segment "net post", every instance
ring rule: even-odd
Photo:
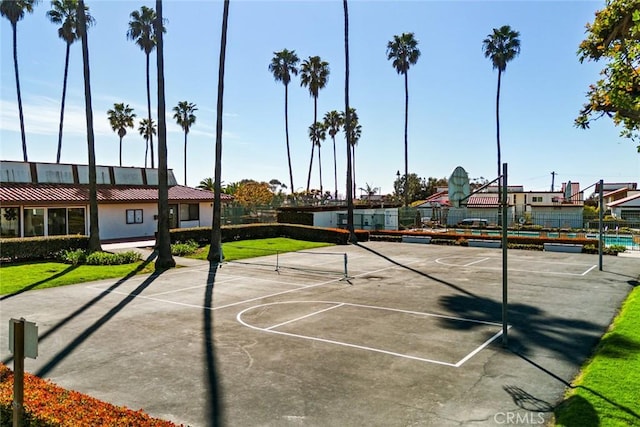
[[[275,271],[278,272],[279,272],[279,251],[276,251],[276,266]]]
[[[599,271],[603,271],[603,258],[602,260],[604,242],[603,231],[603,219],[604,209],[603,186],[603,181],[601,178],[599,181],[599,232],[598,257],[598,261]]]
[[[345,280],[348,279],[348,268],[347,253],[345,253],[343,254],[344,264],[344,278]]]

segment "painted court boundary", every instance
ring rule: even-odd
[[[457,362],[453,363],[420,357],[367,346],[340,341],[311,336],[292,333],[276,330],[276,328],[318,315],[346,306],[369,309],[390,311],[427,317],[433,317],[450,320],[488,325],[492,326],[501,327],[500,323],[449,316],[431,313],[412,311],[385,307],[330,301],[291,301],[267,303],[253,306],[245,309],[238,313],[236,317],[237,321],[246,327],[263,332],[337,345],[366,351],[375,352],[408,359],[458,368],[502,335],[502,329]],[[275,305],[285,305],[288,304],[329,304],[330,307],[306,314],[290,320],[266,327],[259,327],[248,323],[242,318],[244,314],[252,310]]]
[[[486,267],[479,264],[489,261],[501,263],[501,258],[497,257],[482,257],[484,258],[468,256],[466,257],[454,256],[444,257],[435,259],[436,264],[453,267],[473,267],[474,269],[493,270],[500,270],[502,265]],[[509,267],[508,271],[553,275],[584,276],[593,270],[597,265],[560,262],[546,261],[527,261],[530,263],[534,263],[546,265],[560,265],[576,267],[579,266],[590,267],[581,273],[575,273],[559,271],[539,270],[528,270]],[[464,264],[446,262],[447,259],[453,259],[467,259],[474,260]],[[515,263],[520,262],[519,258],[511,261]]]

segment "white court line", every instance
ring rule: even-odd
[[[490,338],[477,348],[465,357],[455,364],[455,367],[459,367],[478,353],[486,347],[492,342],[496,339],[502,335],[503,331],[501,329],[500,331]],[[508,324],[507,329],[509,329],[512,327]]]
[[[596,269],[597,265],[594,265],[591,267],[583,273],[582,272],[582,276],[584,276],[594,269],[595,267]]]
[[[499,332],[471,352],[455,364],[386,350],[339,341],[322,338],[306,335],[297,334],[274,330],[277,327],[287,324],[344,306],[349,306],[397,312],[432,317],[483,324],[493,326],[502,326],[499,323],[428,313],[391,308],[349,303],[332,301],[285,301],[281,302],[267,303],[250,307],[243,310],[236,315],[237,321],[245,326],[258,331],[321,342],[354,348],[364,350],[381,353],[404,358],[454,367],[459,367],[487,346],[503,333]],[[321,310],[266,328],[259,327],[246,323],[242,318],[243,314],[254,309],[274,305],[284,305],[286,304],[332,304],[331,307]]]
[[[145,296],[149,297],[156,297],[156,296],[179,292],[187,290],[200,288],[205,287],[208,285],[206,284],[201,284],[201,285],[186,287],[187,288],[173,289],[168,291],[156,293],[148,295]],[[227,283],[239,280],[242,279],[239,277],[235,277],[237,278],[232,278],[225,280],[220,281],[216,281],[216,285]]]
[[[318,314],[331,310],[338,308],[344,305],[344,303],[343,303],[328,308],[311,313],[282,323],[274,325],[265,329],[266,330],[271,330],[284,325],[300,320],[311,317]]]
[[[530,262],[544,264],[566,265],[573,266],[590,266],[590,269],[583,273],[560,272],[556,271],[525,270],[509,267],[507,271],[514,272],[521,272],[554,275],[583,276],[594,268],[589,264],[581,264],[557,262],[533,261],[528,260]],[[467,264],[456,264],[443,261],[448,258],[464,258],[462,257],[443,257],[435,260],[435,262],[441,265],[452,267],[466,267],[475,263]],[[502,267],[490,267],[476,266],[475,269],[494,270],[500,270]],[[510,262],[517,262],[521,260],[513,260]],[[501,258],[494,257],[497,260]],[[481,260],[485,261],[491,258]]]
[[[488,256],[487,258],[483,258],[479,260],[473,261],[469,263],[463,265],[463,267],[467,267],[472,265],[486,261],[490,259]]]

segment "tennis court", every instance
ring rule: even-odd
[[[604,271],[598,271],[596,255],[509,251],[509,350],[502,347],[502,267],[500,250],[403,243],[368,242],[357,246],[336,246],[289,254],[272,255],[249,261],[223,264],[221,268],[211,269],[208,264],[172,270],[157,276],[139,276],[25,293],[3,300],[0,320],[6,325],[10,317],[24,317],[39,324],[39,358],[25,360],[25,369],[68,387],[113,403],[147,411],[152,415],[192,426],[212,426],[215,419],[226,425],[333,425],[504,425],[504,414],[515,413],[535,424],[561,397],[564,386],[559,379],[570,381],[608,324],[638,276],[637,258],[605,257]],[[3,360],[9,358],[5,333],[0,342]]]

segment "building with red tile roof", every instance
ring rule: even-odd
[[[88,230],[89,196],[88,167],[84,165],[0,161],[0,233],[2,237],[21,237],[77,234],[86,235]],[[140,238],[153,238],[157,229],[158,197],[158,169],[105,166],[97,166],[99,227],[101,240],[110,240]],[[212,207],[214,192],[177,185],[173,172],[169,171],[169,190],[170,228],[211,226],[213,214]],[[231,201],[231,196],[222,194],[223,203]]]

